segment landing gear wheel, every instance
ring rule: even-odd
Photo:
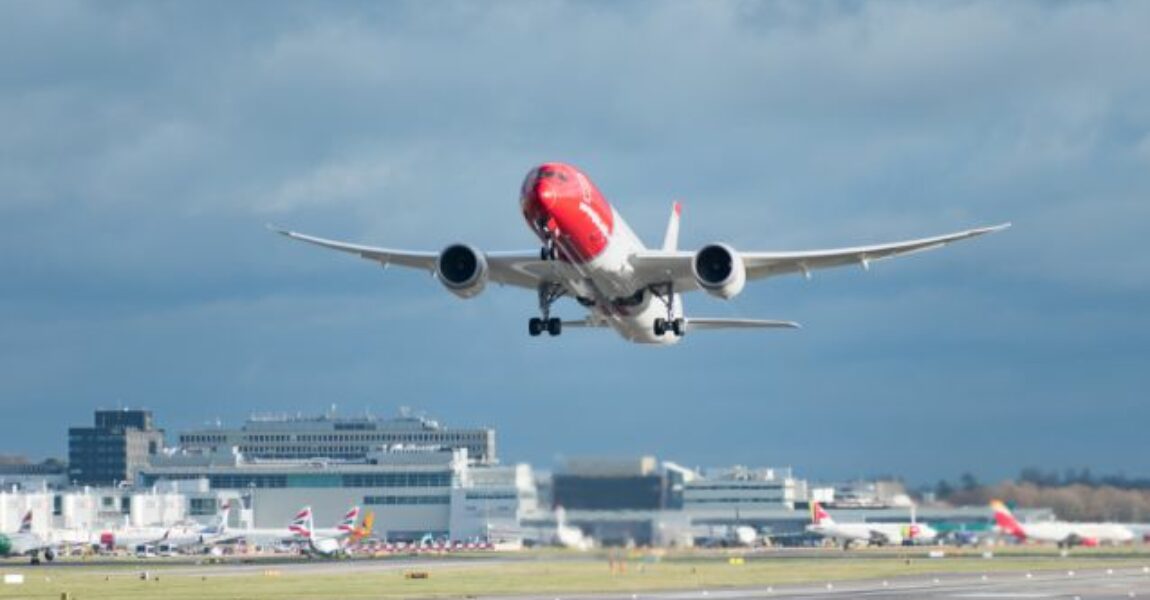
[[[543,318],[534,317],[529,320],[529,333],[533,336],[538,336],[544,331],[548,332],[550,336],[559,336],[562,330],[562,320],[550,316],[551,305],[558,299],[566,294],[566,288],[559,284],[552,282],[542,282],[538,288],[539,306]]]
[[[555,243],[552,239],[548,239],[540,250],[540,260],[545,261],[552,261],[557,259],[558,255]]]
[[[666,306],[666,318],[656,318],[654,322],[654,332],[659,338],[669,331],[673,332],[675,336],[681,337],[685,331],[685,319],[676,316],[675,303],[676,297],[672,283],[668,283],[649,286],[648,290]]]

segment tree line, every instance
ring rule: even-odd
[[[1069,469],[1060,473],[1031,467],[1022,470],[1017,479],[993,484],[982,484],[970,473],[963,474],[957,482],[940,481],[933,490],[936,500],[953,505],[985,505],[993,499],[999,499],[1013,506],[1026,507],[1047,507],[1053,509],[1058,518],[1074,521],[1150,522],[1150,478],[1130,478],[1123,475],[1094,476],[1089,469]]]

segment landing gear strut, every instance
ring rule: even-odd
[[[545,261],[552,261],[557,259],[558,255],[554,232],[545,225],[547,224],[541,221],[538,225],[539,231],[543,232],[544,242],[540,250],[540,260]]]
[[[540,250],[540,260],[545,261],[552,261],[557,259],[557,251],[553,239],[548,238],[544,245]]]
[[[552,337],[562,334],[562,320],[550,316],[550,307],[557,300],[566,294],[565,288],[559,284],[548,282],[540,283],[538,291],[540,309],[542,314],[542,318],[534,317],[529,320],[529,335],[538,337],[544,330]]]
[[[683,318],[674,318],[674,300],[673,283],[669,282],[664,284],[658,284],[650,286],[651,293],[665,305],[667,312],[667,318],[655,318],[653,326],[653,332],[657,337],[661,337],[669,331],[679,338],[685,333],[685,322]]]

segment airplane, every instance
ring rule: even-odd
[[[219,507],[217,514],[209,525],[170,529],[157,543],[165,543],[176,548],[183,548],[191,546],[208,545],[226,542],[235,539],[227,524],[232,507],[232,501],[228,501]]]
[[[1115,544],[1131,542],[1136,537],[1128,527],[1114,523],[1082,523],[1059,521],[1021,524],[1001,500],[993,500],[990,505],[994,512],[995,522],[999,529],[1020,541],[1033,540],[1041,542],[1055,542],[1059,548],[1069,548],[1076,545],[1092,547],[1105,543]]]
[[[335,530],[315,530],[311,506],[306,506],[296,514],[288,529],[306,542],[305,554],[326,558],[339,558],[348,556],[350,548],[369,535],[374,522],[374,513],[369,513],[365,516],[362,528],[355,525],[359,514],[358,505],[347,512]]]
[[[356,244],[308,235],[268,225],[285,237],[356,255],[382,264],[430,271],[452,294],[465,299],[481,294],[488,282],[535,290],[541,315],[528,320],[528,334],[558,336],[564,328],[612,328],[627,341],[649,344],[674,344],[686,333],[695,330],[798,328],[797,322],[774,320],[687,317],[681,294],[699,289],[726,301],[738,295],[749,281],[798,272],[809,278],[812,270],[847,265],[861,265],[865,270],[876,260],[933,249],[954,242],[1006,229],[1010,223],[901,242],[822,250],[797,251],[741,252],[724,242],[710,243],[693,252],[677,249],[682,205],[675,202],[661,248],[648,249],[582,170],[567,164],[552,161],[531,169],[522,184],[520,194],[521,212],[543,245],[539,251],[482,252],[469,244],[452,243],[439,252],[402,250]],[[590,313],[582,320],[566,321],[552,316],[552,305],[562,297],[572,297]]]
[[[837,523],[818,502],[811,502],[812,523],[805,528],[810,532],[840,542],[844,550],[848,549],[853,542],[861,542],[879,546],[886,545],[899,545],[907,542],[928,541],[935,539],[938,533],[927,524],[915,522],[914,517],[909,523],[869,523],[865,522],[849,523]]]
[[[562,506],[555,508],[556,525],[555,540],[560,546],[581,551],[586,551],[591,549],[594,545],[594,541],[585,535],[583,531],[579,528],[568,524],[566,518],[566,511]]]
[[[31,565],[39,565],[41,561],[41,553],[48,562],[54,560],[56,556],[56,545],[32,531],[33,512],[29,510],[22,519],[18,532],[14,534],[7,534],[0,533],[0,557],[5,558],[19,556],[29,556]]]

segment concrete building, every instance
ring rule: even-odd
[[[805,481],[794,478],[790,468],[751,468],[736,466],[728,468],[706,470],[698,476],[684,482],[682,488],[682,509],[695,513],[732,512],[737,510],[774,509],[782,508],[793,509],[796,503],[807,501],[807,487]]]
[[[664,470],[659,469],[655,458],[650,456],[635,458],[578,458],[569,460],[553,476],[551,495],[554,507],[562,507],[570,511],[589,510],[661,510],[671,505],[672,483]]]
[[[0,490],[25,489],[41,489],[63,487],[68,484],[67,464],[54,461],[46,461],[41,463],[16,462],[0,463]]]
[[[375,513],[375,536],[393,541],[418,541],[428,535],[437,539],[463,540],[497,535],[503,538],[515,536],[522,513],[535,510],[534,476],[527,465],[503,467],[471,464],[466,449],[431,446],[395,446],[373,450],[361,460],[290,460],[249,459],[238,451],[174,452],[159,457],[139,472],[140,484],[164,489],[173,485],[194,486],[185,490],[191,504],[204,493],[237,495],[244,502],[243,525],[259,528],[285,527],[302,505],[311,505],[319,527],[332,527],[352,504]],[[214,506],[203,500],[204,508]]]
[[[68,447],[69,451],[68,479],[79,485],[116,485],[131,482],[136,471],[147,464],[150,457],[159,453],[164,448],[164,432],[154,426],[151,411],[135,409],[96,410],[94,427],[74,427],[69,429]]]
[[[403,415],[397,418],[387,419],[370,416],[342,417],[330,414],[317,416],[260,415],[251,417],[238,430],[219,427],[185,431],[178,434],[178,444],[181,449],[213,452],[235,448],[249,459],[278,459],[301,460],[316,458],[344,460],[362,460],[377,447],[403,445],[440,446],[466,449],[470,459],[479,464],[496,464],[495,430],[488,428],[448,428],[431,419]]]
[[[189,520],[187,496],[182,493],[114,487],[82,487],[68,490],[14,491],[0,491],[0,531],[16,531],[24,514],[31,510],[33,515],[33,531],[43,532],[51,529],[82,531],[116,530],[125,527],[159,527],[172,526]]]

